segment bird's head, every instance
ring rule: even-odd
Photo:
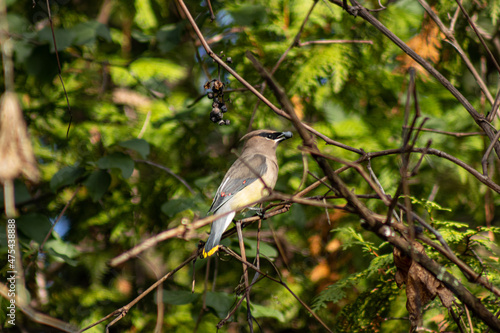
[[[245,148],[250,147],[267,147],[275,149],[279,142],[283,141],[292,137],[292,132],[288,131],[283,132],[279,132],[270,130],[257,130],[249,133],[242,137],[240,141],[245,141]]]

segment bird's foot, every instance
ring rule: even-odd
[[[260,217],[261,219],[265,219],[264,216],[265,216],[265,212],[262,208],[256,207],[250,207],[249,210],[255,211],[256,215]]]

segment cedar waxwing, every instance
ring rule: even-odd
[[[221,237],[226,228],[228,227],[236,213],[241,208],[270,194],[265,188],[273,189],[276,183],[278,175],[278,167],[276,155],[276,150],[278,143],[292,137],[292,132],[277,132],[269,130],[258,130],[249,133],[242,137],[241,140],[246,140],[240,157],[235,161],[226,174],[216,193],[209,211],[215,214],[221,214],[233,211],[227,215],[216,220],[212,223],[211,232],[203,250],[202,256],[205,258],[214,254],[218,250]]]

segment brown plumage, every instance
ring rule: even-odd
[[[280,142],[292,137],[292,132],[277,132],[269,130],[259,130],[248,133],[240,139],[246,141],[240,156],[229,169],[217,191],[209,211],[215,214],[231,213],[214,221],[212,224],[211,232],[203,250],[203,257],[209,256],[217,251],[221,236],[231,222],[237,211],[252,203],[261,199],[269,194],[267,188],[273,189],[276,183],[278,175],[278,167],[276,155],[276,148]]]

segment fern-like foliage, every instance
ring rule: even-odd
[[[386,254],[375,258],[371,261],[369,267],[363,271],[352,274],[331,285],[319,294],[315,299],[312,307],[314,311],[327,306],[327,302],[336,303],[346,297],[349,288],[353,287],[360,281],[366,282],[365,279],[367,279],[380,282],[380,272],[388,273],[388,268],[392,266],[393,258],[392,254]]]

